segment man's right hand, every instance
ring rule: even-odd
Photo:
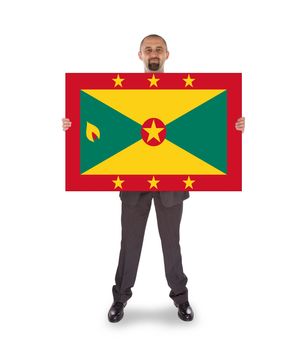
[[[63,124],[62,125],[64,131],[66,131],[70,128],[72,123],[71,123],[70,119],[67,118],[63,118],[62,120]]]

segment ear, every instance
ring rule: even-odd
[[[142,54],[140,50],[138,53],[138,56],[141,61],[142,59]]]
[[[169,51],[167,51],[166,54],[166,59],[170,58],[169,57]]]

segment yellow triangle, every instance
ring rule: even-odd
[[[148,118],[158,118],[167,124],[223,92],[224,90],[197,90],[199,89],[191,90],[110,90],[107,89],[103,90],[81,90],[93,97],[142,125]]]
[[[198,158],[190,153],[175,145],[166,139],[158,146],[149,146],[142,140],[137,142],[83,173],[85,175],[113,175],[123,174],[128,175],[150,175],[154,174],[165,175],[176,175],[180,174],[199,175],[226,175],[216,168]]]

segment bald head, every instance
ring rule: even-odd
[[[140,44],[140,52],[142,47],[142,46],[145,40],[149,38],[157,38],[161,40],[164,44],[167,51],[167,44],[164,38],[156,34],[151,34],[147,36],[143,38],[143,39]]]

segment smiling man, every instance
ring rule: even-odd
[[[187,278],[183,270],[180,243],[180,225],[183,208],[183,201],[189,197],[189,192],[120,192],[120,197],[122,201],[122,213],[121,217],[122,233],[121,246],[118,265],[115,277],[115,284],[112,289],[113,297],[114,300],[108,313],[108,318],[110,322],[118,322],[123,318],[125,306],[132,295],[132,288],[135,282],[143,241],[146,225],[150,210],[153,200],[155,206],[159,233],[162,246],[166,279],[171,290],[169,294],[178,310],[178,315],[181,320],[185,321],[189,321],[193,320],[194,314],[188,299]],[[143,63],[145,72],[160,73],[164,73],[164,65],[169,56],[169,54],[166,42],[160,35],[152,34],[144,38],[141,42],[138,56]],[[244,118],[239,118],[235,126],[237,130],[243,132],[245,124]],[[65,118],[63,121],[63,128],[65,131],[72,126],[70,120]],[[148,298],[148,303],[155,296],[150,293],[150,287],[149,285]]]
[[[178,316],[185,321],[191,321],[193,318],[193,311],[188,301],[187,278],[183,271],[181,253],[179,242],[180,238],[179,235],[183,204],[183,200],[189,197],[189,192],[120,192],[120,197],[122,201],[122,240],[118,266],[115,278],[115,284],[113,287],[113,293],[114,301],[108,315],[110,322],[118,322],[123,316],[123,310],[126,305],[127,301],[132,295],[131,289],[135,282],[142,246],[146,225],[152,202],[154,201],[157,217],[159,233],[161,240],[164,260],[165,272],[168,284],[171,289],[170,296],[178,309]],[[143,63],[145,72],[164,72],[164,63],[168,59],[169,55],[166,42],[163,38],[157,35],[149,35],[142,40],[138,56]]]

